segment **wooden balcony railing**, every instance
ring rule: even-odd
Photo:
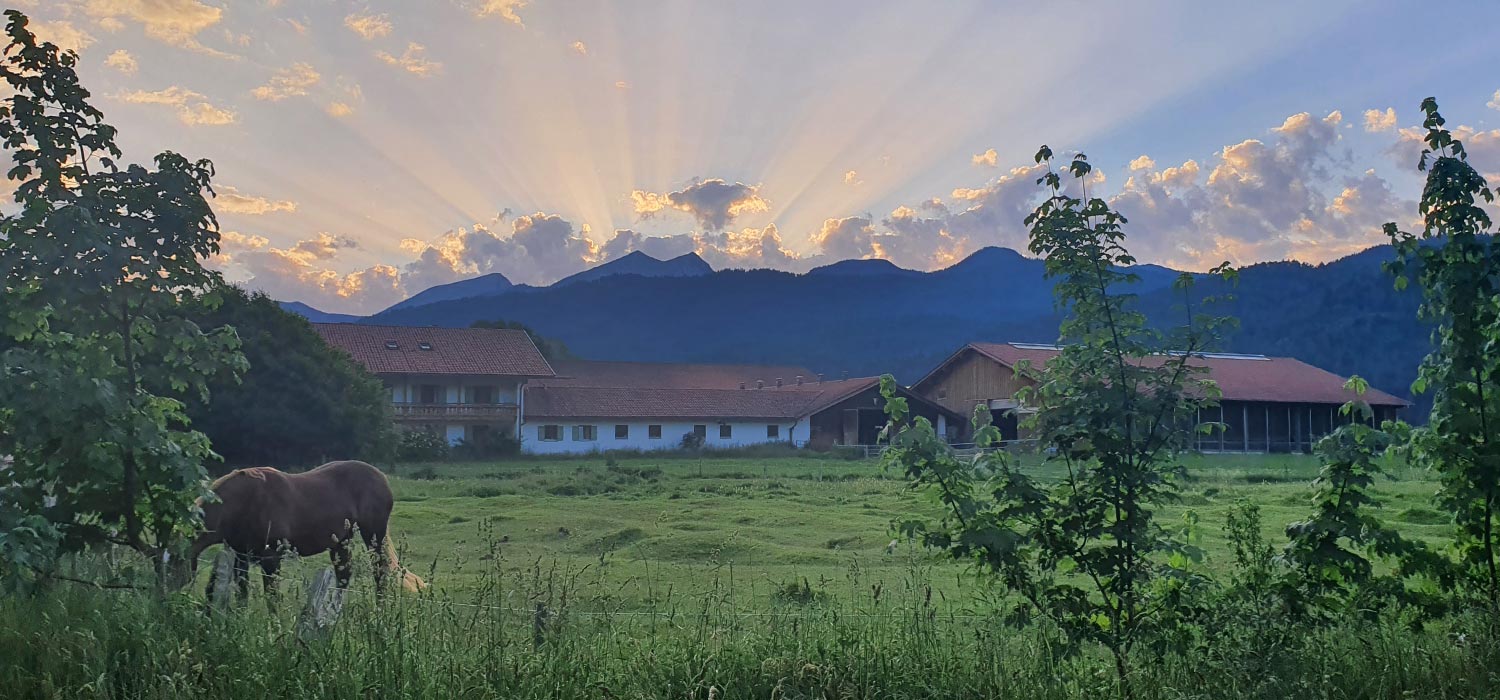
[[[514,404],[393,404],[395,418],[401,419],[440,419],[445,420],[513,418],[518,406]]]

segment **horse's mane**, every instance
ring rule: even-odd
[[[267,474],[279,471],[270,467],[251,467],[234,470],[215,480],[210,484],[210,489],[215,489],[230,480],[237,477],[246,477],[263,481],[267,479]]]

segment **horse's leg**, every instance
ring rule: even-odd
[[[281,556],[279,551],[262,557],[260,561],[263,574],[263,580],[268,606],[274,606],[279,600],[279,592],[277,586],[278,573],[281,562]]]
[[[249,569],[252,562],[252,558],[250,554],[236,552],[234,567],[235,582],[237,586],[238,599],[242,602],[248,600],[249,594]]]
[[[352,575],[352,556],[347,541],[335,543],[329,550],[339,588],[347,589],[350,583]]]

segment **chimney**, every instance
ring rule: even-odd
[[[849,374],[847,370],[846,370],[841,373],[841,380],[848,380],[849,376],[848,377]]]
[[[763,389],[765,384],[763,380],[756,380],[756,388],[759,389]]]
[[[742,381],[742,382],[739,383],[739,389],[742,390],[746,389],[746,383]]]
[[[795,375],[795,382],[797,386],[801,386],[803,383],[803,375]]]
[[[776,387],[780,389],[783,385],[783,379],[779,377],[775,379],[776,383]]]
[[[823,373],[818,373],[817,376],[817,380],[819,384],[823,383],[824,376]]]

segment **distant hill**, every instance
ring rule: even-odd
[[[475,321],[501,318],[526,324],[542,335],[559,340],[581,358],[614,360],[799,364],[831,377],[891,372],[904,381],[914,381],[961,345],[973,340],[1055,342],[1059,317],[1042,261],[1004,248],[985,248],[947,269],[930,272],[906,270],[882,261],[845,261],[801,275],[769,270],[728,270],[681,276],[622,273],[638,263],[619,266],[616,273],[535,288],[522,286],[414,306],[398,305],[367,319],[371,322],[410,325],[468,326]],[[1292,356],[1342,374],[1359,374],[1381,389],[1407,398],[1416,367],[1428,350],[1428,330],[1415,319],[1419,292],[1396,292],[1380,265],[1392,255],[1390,247],[1378,247],[1322,266],[1278,261],[1243,267],[1233,302],[1218,310],[1241,320],[1225,350]],[[1179,272],[1152,264],[1131,268],[1142,281],[1133,287],[1140,308],[1158,325],[1179,322],[1184,294],[1172,286]],[[1216,279],[1202,279],[1193,290],[1195,305],[1205,296],[1227,292]],[[671,261],[639,261],[649,268],[675,263]],[[1426,398],[1421,397],[1414,415],[1424,415]]]
[[[500,294],[511,290],[515,286],[500,273],[490,273],[482,276],[433,287],[418,293],[394,305],[390,309],[409,309],[439,302],[456,300]]]
[[[283,301],[278,303],[283,310],[302,316],[312,322],[327,323],[346,323],[358,321],[362,317],[355,315],[324,312],[301,302],[293,301]]]
[[[808,275],[839,276],[898,275],[922,275],[920,271],[904,269],[887,260],[881,259],[849,259],[814,268],[807,273]]]
[[[639,251],[634,251],[624,256],[560,280],[551,286],[557,287],[600,279],[616,275],[634,275],[644,277],[687,277],[707,275],[714,273],[713,268],[695,253],[688,253],[665,261],[657,259]]]

